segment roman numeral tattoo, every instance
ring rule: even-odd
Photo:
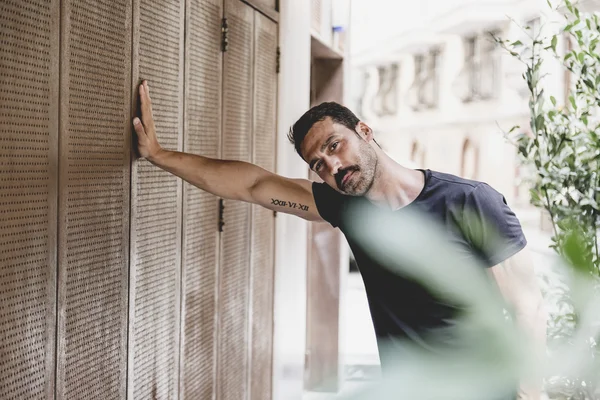
[[[271,199],[271,204],[274,205],[283,207],[287,207],[295,209],[298,209],[302,211],[308,211],[309,207],[308,206],[292,202],[289,202],[281,200],[275,199]]]

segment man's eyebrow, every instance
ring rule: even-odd
[[[335,135],[335,132],[331,134],[330,135],[321,147],[320,152],[323,152],[325,149],[333,139]],[[309,167],[312,171],[314,165],[318,160],[318,158],[315,158],[309,162]]]
[[[320,151],[323,152],[325,149],[329,144],[331,142],[335,135],[333,132],[324,143],[321,147]]]

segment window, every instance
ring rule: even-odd
[[[427,108],[432,108],[436,106],[438,102],[438,73],[440,54],[440,49],[434,48],[427,53],[423,54],[418,54],[414,56],[414,63],[415,71],[413,83],[409,91],[410,103],[411,107],[416,111]]]
[[[385,115],[383,107],[383,100],[385,89],[385,84],[387,72],[384,66],[377,66],[377,92],[373,98],[373,102],[372,109],[376,115],[381,116]]]
[[[397,63],[385,66],[380,66],[377,68],[379,81],[377,94],[374,99],[373,108],[374,112],[379,116],[395,115],[398,107],[397,100],[398,95],[397,90],[397,80],[399,67]]]
[[[468,90],[468,95],[465,101],[468,101],[475,98],[479,90],[479,76],[477,68],[476,51],[477,37],[470,37],[465,40],[465,67],[468,78]]]
[[[465,38],[463,42],[464,52],[464,66],[458,78],[455,88],[458,92],[458,96],[465,102],[490,99],[495,97],[498,89],[498,83],[500,75],[498,70],[499,62],[499,55],[497,50],[497,46],[490,32],[471,36]],[[497,31],[492,34],[496,35]]]
[[[482,99],[490,99],[495,97],[498,89],[497,86],[500,75],[498,70],[499,62],[499,53],[497,50],[497,45],[493,37],[499,35],[499,32],[490,32],[484,36],[480,42],[481,51],[480,62],[480,90],[479,94]]]
[[[383,103],[383,110],[386,115],[393,115],[397,112],[398,106],[398,88],[397,86],[399,70],[399,64],[391,64],[389,68],[387,76],[387,81],[386,90],[384,94]]]
[[[364,114],[364,104],[367,93],[368,84],[370,79],[370,75],[367,70],[354,70],[351,75],[353,81],[352,84],[352,97],[353,109],[355,110],[355,114],[361,119]]]

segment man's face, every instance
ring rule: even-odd
[[[304,139],[301,145],[302,156],[307,162],[312,170],[325,182],[335,189],[344,194],[358,196],[366,194],[373,184],[377,163],[377,156],[375,151],[367,141],[373,137],[362,133],[359,138],[356,131],[349,129],[343,125],[333,122],[330,117],[314,124]],[[369,129],[365,124],[359,124],[359,129]]]

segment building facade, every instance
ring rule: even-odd
[[[418,5],[390,6],[398,8],[395,15],[399,20],[375,40],[373,36],[379,34],[379,30],[370,27],[376,17],[368,15],[368,6],[359,1],[355,8],[355,16],[362,3],[366,14],[362,23],[353,20],[353,42],[360,42],[360,48],[354,47],[352,77],[354,92],[351,103],[374,129],[381,145],[398,161],[414,167],[425,167],[487,182],[502,192],[512,205],[527,206],[529,193],[521,182],[525,172],[519,165],[516,149],[503,135],[517,124],[524,133],[529,130],[529,92],[523,77],[524,67],[495,43],[494,37],[531,43],[529,36],[542,32],[542,36],[553,33],[553,21],[562,16],[557,12],[552,12],[545,1],[529,0],[475,1],[461,0],[445,1],[429,0]],[[568,77],[549,56],[544,64],[549,75],[544,82],[546,91],[564,103]],[[560,51],[565,51],[566,39],[557,45]],[[382,2],[379,15],[388,14],[380,11],[389,7]]]

